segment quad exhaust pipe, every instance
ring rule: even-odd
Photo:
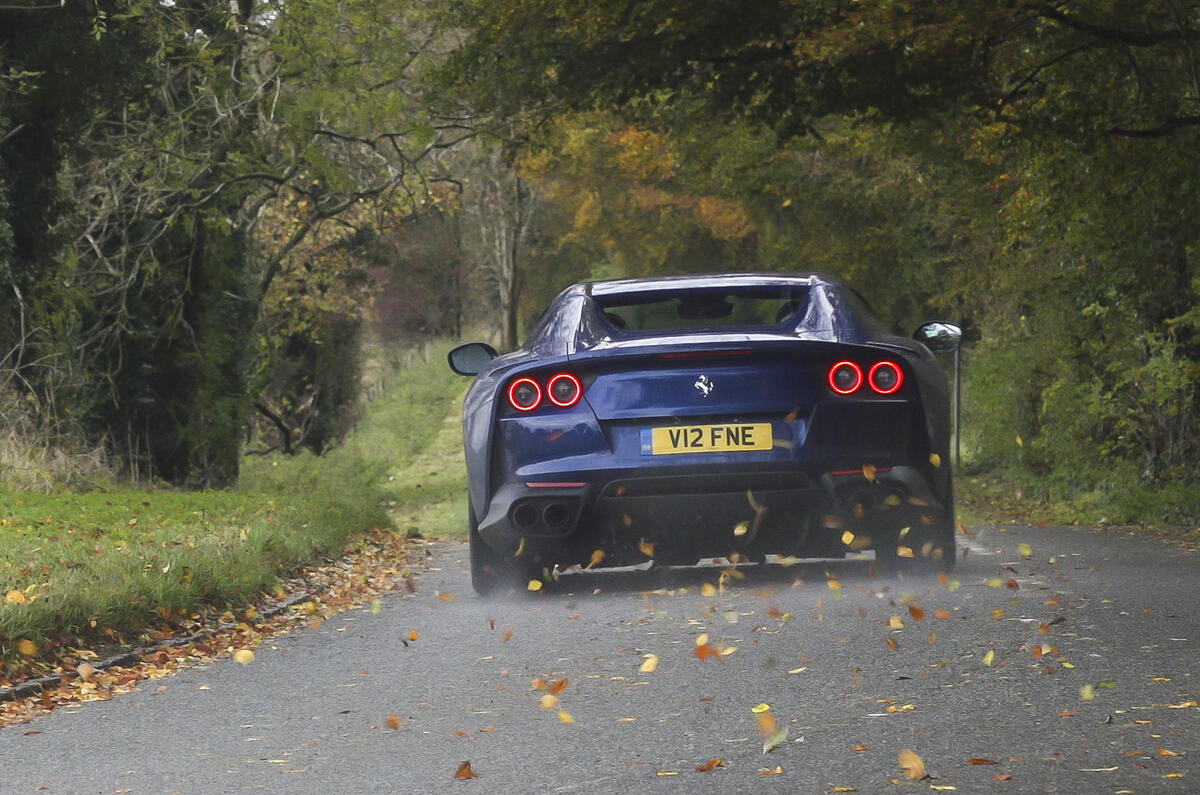
[[[558,499],[532,499],[523,501],[514,506],[511,513],[512,522],[518,532],[524,534],[562,533],[569,528],[579,508],[573,501]]]

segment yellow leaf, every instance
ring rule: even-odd
[[[516,550],[513,557],[519,557],[524,553],[526,541],[525,537],[521,537]]]
[[[416,642],[419,638],[419,634],[416,630],[408,632],[408,640]]]
[[[941,459],[939,454],[935,453],[930,453],[929,460],[932,466],[936,468],[939,468],[941,464]]]
[[[877,470],[875,466],[871,464],[864,464],[862,467],[862,473],[865,479],[871,482],[875,481]]]
[[[697,647],[704,646],[708,644],[710,639],[708,633],[702,633],[695,638],[695,644]]]
[[[585,569],[590,569],[600,564],[604,560],[606,553],[601,549],[595,549],[591,555],[590,560]]]
[[[1080,699],[1083,701],[1092,701],[1095,697],[1095,688],[1090,684],[1085,684],[1080,689]]]
[[[444,601],[450,601],[454,599],[454,594],[450,592],[446,592],[444,593],[438,593],[437,596],[438,599]]]
[[[553,709],[557,707],[559,703],[559,698],[555,695],[547,693],[542,696],[539,701],[540,708],[545,709]]]
[[[902,503],[902,498],[897,494],[892,493],[886,496],[883,501],[886,505],[893,507],[899,507]]]
[[[639,543],[639,549],[642,553],[642,554],[648,558],[653,558],[655,553],[655,548],[653,543],[643,538]]]
[[[989,650],[984,656],[982,660],[983,664],[990,667],[995,659],[995,654],[994,650]]]
[[[738,537],[744,536],[748,532],[750,524],[748,521],[741,521],[733,528],[733,534]]]
[[[806,666],[805,667],[801,667],[789,670],[787,673],[790,674],[797,674],[802,673],[807,670],[808,670]]]
[[[253,651],[249,649],[239,649],[234,653],[233,657],[235,661],[244,666],[249,664],[255,659],[255,655]]]
[[[769,753],[777,748],[786,741],[788,734],[788,727],[784,726],[776,730],[768,736],[764,738],[762,749],[763,754]]]
[[[376,598],[371,601],[369,606],[370,612],[374,615],[380,615],[382,608],[382,603],[380,599]]]
[[[537,579],[532,579],[528,582],[527,589],[532,592],[540,591],[542,589],[543,585],[542,581]]]
[[[1027,559],[1033,557],[1033,551],[1031,546],[1026,543],[1020,543],[1018,546],[1018,550],[1021,557]]]
[[[897,557],[907,558],[911,559],[915,557],[913,550],[909,546],[899,545],[896,551]]]
[[[765,703],[761,703],[752,708],[752,712],[756,714],[764,713],[770,710],[769,704]]]
[[[660,659],[657,654],[649,653],[644,655],[643,654],[644,659],[640,666],[639,671],[643,673],[649,673],[653,672],[657,669]]]
[[[927,774],[924,763],[920,756],[910,749],[905,748],[900,751],[898,756],[900,769],[910,780],[920,780],[925,778]]]
[[[1022,436],[1018,435],[1015,438],[1016,442],[1019,447],[1023,447],[1024,442],[1023,441]]]
[[[25,594],[21,590],[13,589],[6,593],[5,602],[8,604],[27,604],[28,600]]]
[[[761,775],[781,775],[783,772],[782,766],[777,766],[773,769],[765,768],[761,768],[757,771]]]
[[[572,724],[575,722],[573,717],[570,713],[560,709],[557,714],[559,722],[565,724]]]
[[[706,582],[701,584],[700,591],[701,595],[707,597],[717,596],[717,588],[710,583]]]
[[[903,629],[905,625],[903,620],[900,616],[894,615],[888,619],[888,629]]]
[[[855,535],[851,531],[847,530],[841,536],[842,543],[846,546],[851,546],[855,539]]]

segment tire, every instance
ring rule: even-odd
[[[539,576],[540,568],[535,563],[499,555],[483,540],[478,531],[478,521],[469,505],[468,525],[470,568],[472,587],[479,596],[486,596],[513,588],[523,591],[529,580]]]
[[[468,525],[470,568],[472,587],[478,595],[485,596],[497,592],[503,583],[503,566],[500,558],[481,538],[478,531],[478,522],[474,514],[473,508],[469,507]]]

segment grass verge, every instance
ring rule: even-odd
[[[72,649],[90,649],[146,642],[207,611],[219,612],[272,592],[283,575],[341,553],[362,530],[393,525],[389,510],[423,516],[413,505],[427,506],[447,523],[465,483],[461,466],[439,476],[431,467],[452,456],[453,432],[447,429],[448,408],[466,385],[443,364],[447,345],[431,346],[429,359],[396,368],[383,394],[368,406],[361,421],[346,443],[324,456],[256,457],[246,459],[239,489],[219,492],[186,492],[168,489],[136,490],[111,484],[85,493],[61,491],[44,494],[0,490],[0,686],[44,671]]]

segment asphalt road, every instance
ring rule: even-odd
[[[722,594],[702,596],[703,584],[717,585],[721,567],[653,572],[573,574],[539,593],[480,600],[469,590],[465,543],[435,543],[415,593],[387,597],[379,614],[359,610],[264,645],[247,667],[228,660],[145,684],[141,691],[0,730],[0,793],[428,792],[839,792],[1200,792],[1200,684],[1196,667],[1198,555],[1176,544],[1111,531],[978,528],[948,583],[934,579],[872,580],[865,559],[750,568]],[[755,708],[763,702],[788,734],[775,750],[764,754]],[[567,680],[556,708],[543,710],[534,679]],[[920,757],[930,778],[911,781],[897,762],[903,748]],[[693,652],[701,632],[726,654],[702,660]],[[465,760],[478,778],[453,780]],[[659,655],[656,670],[641,671],[647,654]],[[714,758],[726,766],[697,771]]]

